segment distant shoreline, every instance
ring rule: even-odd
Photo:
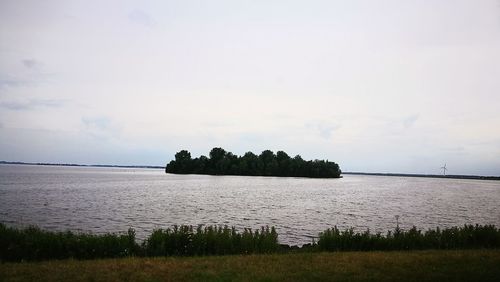
[[[385,176],[408,177],[412,177],[435,178],[458,179],[484,180],[500,180],[500,176],[490,176],[468,175],[446,175],[424,174],[415,174],[393,173],[376,173],[354,172],[342,172],[342,174],[353,175],[358,175],[381,176]]]
[[[55,163],[39,163],[23,162],[1,161],[0,160],[0,164],[4,164],[25,165],[30,165],[51,166],[58,166],[79,167],[99,167],[120,168],[137,168],[158,169],[165,169],[165,166],[161,166],[139,165],[119,165],[97,164],[77,164]]]
[[[424,174],[416,174],[394,173],[378,173],[356,172],[342,172],[342,174],[349,175],[357,175],[380,176],[410,177],[437,178],[460,179],[483,180],[500,180],[500,176],[490,176],[468,175],[446,175]],[[0,161],[0,164],[30,165],[51,166],[58,166],[81,167],[97,167],[120,168],[135,168],[158,169],[165,169],[165,166],[138,165],[119,165],[97,164],[76,164],[54,163],[36,163],[26,162],[4,161]]]

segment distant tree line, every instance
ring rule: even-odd
[[[175,154],[175,159],[168,163],[165,169],[166,173],[185,174],[231,175],[260,176],[306,177],[317,178],[340,178],[341,171],[337,163],[325,160],[304,161],[299,154],[293,158],[283,151],[279,151],[275,154],[272,150],[265,150],[259,156],[249,151],[242,156],[238,156],[221,148],[217,147],[210,150],[209,157],[203,156],[193,159],[189,151],[185,150],[181,150]]]

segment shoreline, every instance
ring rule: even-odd
[[[500,180],[500,176],[491,176],[469,175],[446,175],[424,174],[418,174],[396,173],[377,173],[355,172],[342,172],[342,174],[349,175],[356,175],[379,176],[402,177],[410,177],[431,178],[454,179],[480,180],[493,180],[498,181]]]
[[[98,164],[76,164],[68,163],[70,164],[62,163],[41,163],[23,162],[1,161],[0,160],[0,165],[4,164],[9,165],[18,165],[41,166],[53,166],[76,167],[94,167],[117,168],[133,168],[156,169],[165,169],[165,167],[163,166],[141,165],[120,165]]]
[[[492,176],[470,175],[447,175],[425,174],[399,173],[381,173],[359,172],[342,172],[340,178],[342,178],[342,175],[355,175],[378,176],[401,177],[411,177],[430,178],[453,179],[480,180],[487,180],[500,181],[500,176]],[[53,166],[76,167],[81,167],[124,168],[131,168],[154,169],[160,169],[164,170],[166,166],[140,165],[121,165],[99,164],[87,164],[45,163],[22,162],[12,161],[0,161],[0,165],[4,164],[7,165],[19,165],[42,166]],[[243,175],[231,175],[234,176],[245,176]]]

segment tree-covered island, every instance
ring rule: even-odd
[[[183,174],[233,175],[256,176],[308,177],[313,178],[340,178],[341,171],[337,163],[326,160],[314,160],[304,161],[299,154],[292,158],[283,151],[279,151],[275,154],[272,150],[265,150],[259,156],[249,151],[242,156],[238,156],[226,151],[222,148],[217,147],[210,150],[209,157],[203,156],[193,159],[189,151],[185,150],[181,150],[175,154],[175,159],[168,163],[165,170],[166,173]]]

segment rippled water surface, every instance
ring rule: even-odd
[[[500,226],[500,182],[496,181],[346,175],[341,179],[324,179],[224,176],[184,175],[165,174],[163,170],[139,169],[0,165],[0,221],[11,226],[37,225],[45,229],[102,232],[124,232],[130,227],[134,227],[141,240],[155,228],[166,227],[176,224],[216,224],[255,228],[265,225],[276,226],[280,242],[291,244],[309,243],[321,231],[331,226],[354,227],[359,231],[370,230],[384,233],[396,226],[395,216],[399,215],[400,226],[407,228],[414,225],[420,228],[448,227],[466,224],[492,224]]]

